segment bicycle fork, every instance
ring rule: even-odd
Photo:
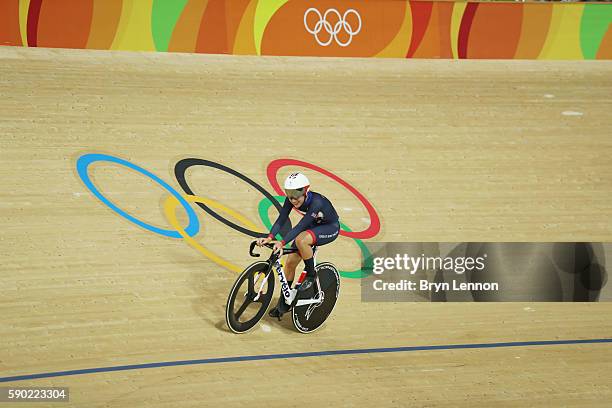
[[[296,298],[297,290],[290,288],[280,261],[276,260],[266,274],[259,284],[253,301],[257,301],[261,295],[265,284],[266,284],[267,280],[271,278],[272,273],[272,269],[275,269],[279,277],[281,285],[281,293],[285,300],[288,305]],[[258,281],[254,283],[257,285]]]

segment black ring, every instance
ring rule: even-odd
[[[188,168],[198,165],[207,167],[211,167],[225,172],[235,176],[249,184],[264,195],[276,208],[280,213],[282,207],[274,197],[260,185],[248,177],[235,170],[221,164],[207,160],[195,158],[185,158],[176,163],[174,171],[176,179],[183,190],[190,195],[195,195],[186,180],[185,175]],[[237,231],[252,237],[265,237],[269,234],[253,231],[235,224],[220,215],[203,203],[197,202],[196,204],[214,218]],[[291,221],[288,219],[281,229],[281,235],[285,235],[291,228]]]

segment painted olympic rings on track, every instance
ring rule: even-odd
[[[176,216],[176,209],[180,202],[173,196],[168,196],[163,206],[165,215],[169,222],[173,226],[189,245],[201,253],[207,258],[221,266],[238,273],[242,272],[243,268],[236,265],[224,259],[215,253],[206,248],[183,230]],[[188,202],[195,203],[202,203],[219,211],[223,212],[246,225],[248,227],[254,230],[258,227],[243,215],[213,200],[196,196],[190,195],[185,197]]]
[[[370,225],[367,229],[360,231],[350,231],[342,228],[339,234],[352,238],[366,239],[371,238],[378,234],[381,226],[379,217],[376,211],[372,205],[358,190],[336,175],[320,167],[310,163],[293,159],[278,159],[271,162],[267,168],[267,176],[270,183],[277,194],[285,195],[279,184],[277,178],[278,171],[283,167],[292,166],[304,167],[320,173],[330,178],[340,184],[355,196],[362,204],[368,213],[370,220]]]
[[[198,166],[211,167],[228,173],[244,181],[264,195],[276,208],[280,213],[282,206],[275,200],[271,194],[260,185],[245,175],[235,170],[221,164],[207,160],[194,158],[187,158],[179,161],[175,166],[175,177],[182,188],[188,195],[195,195],[193,191],[186,181],[185,174],[188,169],[193,166]],[[203,202],[197,202],[197,205],[210,215],[227,226],[252,237],[258,238],[267,236],[267,234],[240,226],[223,217],[213,210],[208,205]],[[291,228],[290,222],[287,227]]]
[[[269,208],[273,206],[280,212],[282,206],[280,202],[284,197],[276,178],[279,169],[286,166],[301,166],[316,171],[333,179],[352,193],[365,207],[370,217],[371,223],[367,229],[355,232],[342,222],[340,235],[354,239],[362,253],[363,269],[354,271],[342,271],[341,276],[348,278],[362,278],[372,273],[372,256],[361,240],[375,236],[380,231],[380,220],[374,208],[362,194],[342,179],[330,172],[310,163],[291,159],[280,159],[272,161],[267,168],[267,176],[272,186],[281,196],[274,196],[253,180],[235,170],[221,164],[207,160],[194,158],[180,160],[176,165],[174,171],[178,182],[188,195],[183,196],[162,179],[145,169],[120,158],[104,154],[85,154],[77,160],[77,172],[86,187],[102,202],[120,216],[145,229],[163,236],[174,238],[182,238],[191,246],[213,262],[231,271],[241,272],[242,268],[228,261],[206,248],[193,238],[200,230],[200,223],[198,217],[190,203],[195,203],[208,214],[232,229],[252,237],[267,236],[257,225],[240,213],[214,200],[195,195],[186,180],[185,173],[191,167],[196,165],[215,168],[237,177],[256,189],[264,195],[258,206],[258,212],[262,223],[269,229],[272,225],[268,215]],[[170,193],[163,205],[164,215],[175,230],[167,230],[146,223],[127,213],[108,199],[95,187],[88,173],[89,165],[99,161],[115,163],[132,169],[150,178]],[[190,222],[186,228],[182,227],[177,219],[176,210],[179,204],[186,210]],[[284,235],[292,228],[289,220],[280,231]],[[222,213],[243,225],[236,224],[224,217]]]
[[[89,190],[101,201],[118,214],[135,224],[150,231],[167,237],[178,238],[182,237],[177,230],[168,230],[160,228],[144,222],[129,214],[117,206],[108,199],[96,188],[88,174],[88,167],[95,162],[109,162],[118,164],[134,170],[150,178],[169,192],[172,196],[176,198],[186,211],[189,218],[189,223],[187,227],[184,231],[188,236],[192,237],[198,233],[199,229],[199,220],[195,212],[182,195],[160,178],[147,170],[123,159],[105,154],[85,154],[78,159],[77,164],[77,171],[81,179]]]

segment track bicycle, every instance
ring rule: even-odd
[[[265,315],[273,297],[275,284],[274,270],[280,281],[281,295],[290,309],[294,326],[300,333],[308,333],[317,330],[326,320],[333,310],[339,294],[340,282],[338,271],[334,265],[328,262],[316,263],[316,255],[317,247],[313,246],[315,261],[316,280],[312,287],[302,292],[298,291],[299,286],[305,278],[307,272],[302,273],[293,288],[289,287],[283,267],[280,261],[282,256],[298,252],[296,248],[284,248],[281,256],[273,251],[267,261],[256,261],[247,267],[239,276],[232,287],[226,305],[226,322],[231,331],[235,333],[244,333],[252,329]],[[254,252],[256,241],[250,243],[249,253],[253,258],[261,255]],[[269,243],[264,246],[272,249],[273,245]]]

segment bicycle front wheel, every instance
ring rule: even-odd
[[[260,261],[252,264],[244,270],[233,285],[228,298],[226,306],[226,322],[231,331],[235,333],[243,333],[252,329],[262,318],[265,314],[270,304],[274,291],[275,279],[268,262],[264,261]]]

